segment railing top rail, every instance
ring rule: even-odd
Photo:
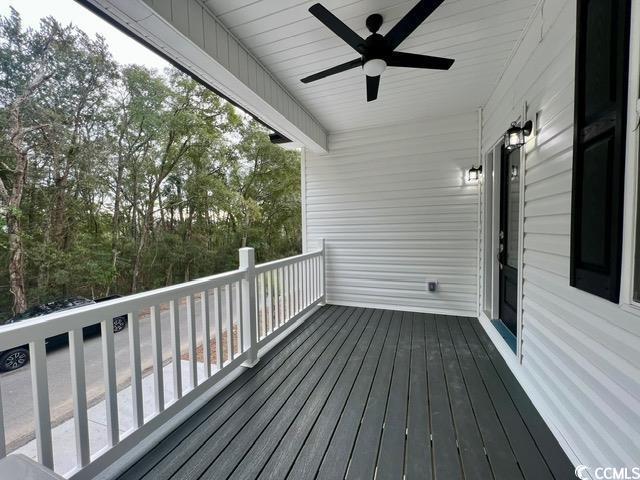
[[[244,278],[246,271],[238,269],[233,271],[201,278],[188,282],[139,293],[119,298],[68,310],[61,311],[6,325],[0,326],[0,351],[26,344],[32,341],[57,335],[98,323],[116,316],[122,315],[174,300],[181,297],[198,293],[204,290],[226,285]]]
[[[322,255],[324,250],[320,249],[321,250],[317,250],[286,258],[260,264],[255,266],[255,272],[258,273],[266,272],[275,268],[281,267],[299,262],[300,261]]]

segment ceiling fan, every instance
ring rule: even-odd
[[[367,101],[372,101],[377,98],[380,80],[380,76],[388,66],[443,70],[448,70],[454,63],[454,59],[394,51],[398,46],[430,15],[442,4],[444,0],[422,0],[411,9],[387,34],[383,36],[377,32],[383,23],[383,17],[379,14],[373,14],[367,17],[366,25],[371,34],[365,40],[361,37],[323,6],[318,3],[309,8],[309,12],[317,18],[334,33],[361,55],[361,57],[330,68],[301,79],[302,83],[308,83],[361,66],[366,76]]]

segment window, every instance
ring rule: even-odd
[[[619,299],[622,245],[622,232],[626,130],[630,0],[586,0],[578,2],[576,71],[575,124],[572,200],[571,252],[570,282],[572,286],[617,303]]]

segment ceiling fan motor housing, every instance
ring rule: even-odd
[[[373,59],[385,59],[391,52],[388,48],[383,36],[377,33],[372,33],[365,41],[365,52],[362,57],[364,62]]]

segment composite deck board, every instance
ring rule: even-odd
[[[501,425],[500,420],[480,375],[470,350],[464,338],[458,321],[451,321],[447,322],[459,362],[461,371],[466,384],[470,400],[483,440],[486,453],[496,478],[501,478],[517,480],[524,480],[517,461]]]
[[[346,473],[364,412],[377,378],[387,367],[387,362],[392,362],[400,326],[399,322],[391,322],[393,313],[389,311],[384,311],[381,321],[389,323],[384,342],[377,359],[370,358],[362,374],[356,380],[353,390],[350,395],[323,458],[319,458],[318,452],[309,452],[308,456],[321,461],[317,478],[321,479],[344,478]],[[289,478],[312,478],[309,470],[302,470],[310,464],[296,461]]]
[[[423,320],[414,314],[412,321],[411,354],[410,362],[407,422],[407,431],[405,465],[405,476],[407,480],[413,480],[432,479],[431,449],[427,384],[425,340],[425,325]]]
[[[479,430],[477,421],[471,403],[453,344],[448,324],[452,318],[437,315],[436,320],[437,332],[446,380],[450,403],[462,466],[465,479],[474,480],[484,480],[492,476],[488,461],[485,454],[483,441]]]
[[[271,419],[278,409],[318,361],[331,354],[335,354],[355,326],[361,312],[360,310],[347,311],[338,318],[337,324],[344,322],[343,328],[336,328],[335,335],[327,335],[311,348],[308,354],[297,360],[290,370],[286,371],[286,377],[276,385],[269,385],[264,390],[253,396],[222,425],[176,473],[175,477],[185,480],[197,479],[201,477],[208,478],[214,477],[205,475],[212,463],[216,461],[225,450],[233,454],[221,456],[231,462],[237,457],[238,453],[234,448],[244,448],[240,442],[235,441],[238,434],[243,431],[246,424],[257,432]],[[216,478],[226,478],[221,475],[216,475]]]
[[[352,453],[346,476],[346,480],[368,478],[374,478],[379,448],[383,427],[384,419],[389,393],[399,337],[391,346],[386,353],[392,358],[383,360],[383,365],[388,366],[378,371],[363,416],[360,427]],[[392,321],[401,326],[402,318],[402,312],[394,312]],[[327,456],[326,461],[331,462],[332,458]]]
[[[412,320],[413,313],[404,312],[403,316],[392,376],[391,385],[385,415],[384,425],[378,458],[378,468],[376,478],[382,480],[391,480],[402,478],[404,471],[405,443],[406,437],[407,401],[408,397],[411,348]]]
[[[571,478],[575,473],[575,469],[568,458],[556,444],[553,435],[532,403],[486,334],[478,322],[472,322],[474,328],[493,364],[509,393],[521,416],[555,478]]]
[[[251,368],[246,371],[124,473],[122,479],[310,479],[468,479],[572,479],[573,467],[476,319],[359,308],[327,306],[320,309]]]
[[[255,479],[278,446],[274,439],[281,439],[299,416],[301,420],[301,426],[316,419],[319,411],[349,362],[359,363],[358,359],[363,357],[371,341],[377,325],[371,321],[371,310],[365,310],[361,314],[357,325],[334,356],[330,354],[317,363],[312,370],[303,380],[291,396],[287,398],[282,407],[269,424],[259,435],[256,441],[233,471],[231,478],[238,479]],[[242,439],[240,434],[234,439],[241,445],[248,444],[255,435],[254,430],[245,428],[248,438]],[[227,476],[227,470],[220,465],[217,469],[214,463],[210,469],[211,476]],[[239,447],[234,449],[239,456],[242,452]],[[225,455],[222,459],[228,459]]]
[[[279,480],[287,477],[295,461],[301,466],[300,470],[294,473],[293,478],[314,478],[329,440],[346,402],[348,397],[356,383],[356,377],[366,368],[367,362],[373,359],[377,360],[389,325],[389,321],[381,321],[382,312],[378,310],[372,313],[370,321],[377,328],[364,355],[357,351],[352,357],[323,405],[314,396],[286,433],[258,477],[262,479]],[[321,407],[320,413],[316,410]]]
[[[476,361],[477,366],[490,394],[495,407],[500,414],[501,422],[508,438],[525,479],[545,480],[552,479],[553,477],[542,455],[539,451],[527,428],[485,350],[471,322],[462,321],[461,325],[463,332]]]
[[[462,472],[456,437],[456,431],[454,425],[443,362],[439,344],[435,316],[428,314],[425,318],[428,385],[431,425],[432,443],[432,456],[435,478],[457,479],[462,478]]]

